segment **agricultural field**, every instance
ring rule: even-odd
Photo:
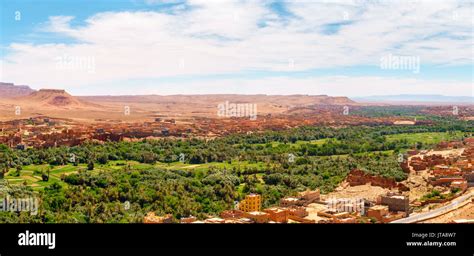
[[[134,170],[146,170],[154,168],[166,170],[191,170],[197,172],[205,172],[211,169],[255,168],[261,171],[264,170],[265,166],[263,162],[257,163],[250,163],[247,161],[234,161],[230,163],[225,163],[215,162],[200,164],[189,164],[181,162],[165,163],[158,162],[154,164],[149,164],[132,161],[116,160],[118,161],[110,161],[106,164],[97,164],[93,170],[87,170],[87,164],[80,164],[76,166],[72,164],[57,166],[53,166],[45,164],[41,165],[33,165],[23,166],[19,174],[17,170],[12,168],[5,174],[5,178],[9,183],[11,185],[25,185],[30,187],[37,191],[42,190],[46,187],[56,182],[62,185],[68,185],[63,180],[65,176],[78,173],[80,171],[87,171],[93,174],[97,174],[101,172],[108,172],[122,169],[126,166]],[[42,175],[43,173],[47,174],[49,169],[49,178],[47,181],[43,181]]]
[[[388,142],[399,141],[405,141],[410,144],[421,143],[428,145],[436,144],[442,141],[460,140],[464,137],[465,133],[458,131],[453,132],[437,132],[415,133],[403,133],[391,135],[386,135],[385,137]]]

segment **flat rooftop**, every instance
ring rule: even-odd
[[[251,215],[258,216],[267,215],[267,213],[258,211],[255,211],[247,213]]]
[[[294,197],[288,197],[283,199],[285,201],[299,201],[299,199]]]

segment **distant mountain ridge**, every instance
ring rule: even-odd
[[[80,96],[77,98],[89,101],[106,101],[110,102],[121,101],[136,101],[138,100],[142,102],[181,103],[187,104],[193,102],[220,103],[226,101],[237,103],[241,103],[245,102],[250,103],[269,103],[274,104],[302,106],[313,105],[356,105],[357,103],[347,97],[343,96],[311,95],[277,95],[255,94],[190,94],[188,95],[182,94],[176,95],[119,95],[115,96],[111,95],[101,96]]]
[[[26,103],[35,105],[39,107],[56,108],[77,108],[98,107],[98,105],[87,102],[76,98],[77,97],[72,96],[64,90],[52,89],[41,89],[26,96],[17,99]]]
[[[34,92],[36,91],[32,89],[29,86],[25,85],[15,85],[11,83],[0,82],[0,98],[12,98],[26,96]]]
[[[474,97],[466,96],[455,96],[433,95],[422,95],[404,94],[399,95],[380,95],[361,97],[350,97],[354,100],[360,102],[421,102],[426,103],[430,102],[431,103],[457,103],[455,102],[464,103],[469,103],[474,104]]]

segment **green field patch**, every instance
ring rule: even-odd
[[[54,169],[49,173],[54,174],[58,174],[74,172],[80,170],[78,169],[82,169],[82,167],[70,165],[66,165],[64,166],[60,166],[57,168]]]
[[[436,144],[442,141],[458,140],[462,138],[465,133],[457,131],[455,132],[438,132],[416,133],[404,133],[389,135],[384,136],[388,142],[391,142],[405,140],[409,143],[415,143],[420,142],[424,144]]]
[[[338,142],[338,140],[333,138],[324,138],[326,139],[322,139],[307,141],[298,141],[294,144],[299,145],[306,144],[319,145],[323,145],[323,144],[331,142],[336,143]]]

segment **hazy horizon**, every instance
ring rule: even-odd
[[[252,96],[256,95],[275,96],[318,96],[341,97],[346,97],[355,101],[368,102],[374,102],[374,100],[385,101],[392,101],[388,98],[403,97],[430,97],[449,98],[453,98],[467,100],[467,99],[474,100],[474,97],[468,96],[451,96],[439,94],[396,94],[374,95],[355,96],[338,95],[316,94],[274,94],[268,93],[262,94],[240,93],[211,93],[203,94],[205,93],[182,94],[158,94],[154,93],[152,94],[85,94],[81,95],[71,94],[72,96],[83,97],[111,97],[144,96],[187,96],[214,95],[239,95],[246,96],[244,95]],[[63,90],[67,93],[71,93],[66,89],[54,88],[44,88],[34,89],[27,85],[19,85],[9,82],[0,82],[1,83],[13,84],[15,86],[26,86],[36,91],[43,90]],[[429,102],[428,100],[421,98],[417,101],[424,102]],[[411,100],[402,100],[396,99],[395,101],[413,101]],[[444,100],[440,102],[449,103],[454,103]],[[387,99],[380,100],[377,98],[385,98]],[[460,102],[466,102],[465,100]],[[470,103],[474,104],[474,102]]]

